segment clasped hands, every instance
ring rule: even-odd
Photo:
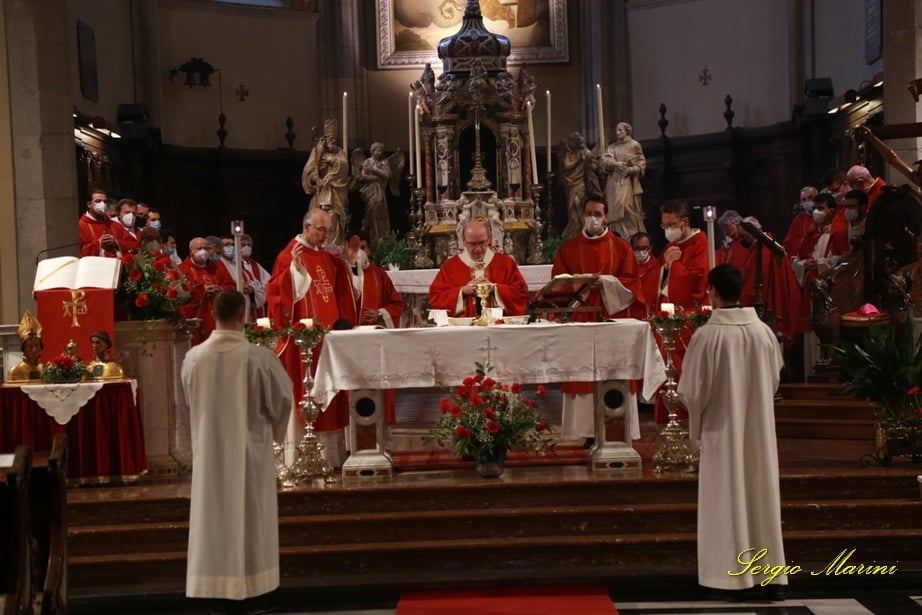
[[[672,246],[663,251],[663,259],[664,263],[667,268],[675,261],[681,257],[682,251],[678,246]]]
[[[478,276],[469,281],[466,285],[462,287],[462,296],[476,296],[477,290],[478,285],[483,284],[492,284],[486,277],[482,276]]]

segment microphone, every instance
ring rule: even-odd
[[[764,245],[768,247],[772,252],[779,256],[785,255],[785,251],[782,245],[778,243],[759,228],[750,222],[744,220],[740,222],[741,227],[744,229]]]
[[[44,255],[54,251],[67,249],[81,246],[81,242],[77,242],[51,247],[41,250],[36,254],[35,259],[36,266],[42,258],[42,255]]]

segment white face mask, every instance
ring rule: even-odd
[[[133,226],[135,222],[135,214],[128,212],[121,217],[122,222],[125,227],[129,228]]]
[[[846,208],[844,214],[847,221],[852,222],[857,221],[859,217],[859,213],[857,209],[853,208]]]
[[[584,217],[584,228],[587,234],[594,235],[600,232],[603,227],[602,218],[592,216]]]
[[[105,201],[93,202],[92,208],[93,212],[100,216],[105,215],[107,210],[107,205]]]
[[[804,201],[806,202],[802,202],[802,206],[803,210],[809,214],[811,214],[813,210],[814,206],[814,202],[812,201]]]
[[[828,210],[819,211],[819,210],[812,211],[812,215],[814,219],[817,224],[822,223],[826,219]]]
[[[360,249],[357,253],[356,258],[356,263],[359,267],[363,269],[367,268],[369,263],[368,256],[364,250]]]
[[[241,247],[241,255],[244,259],[249,258],[252,254],[252,248],[253,247],[245,245]]]
[[[639,264],[644,264],[649,260],[651,252],[649,249],[644,249],[640,250],[634,250],[635,258]]]
[[[682,229],[678,227],[668,227],[664,232],[666,240],[671,243],[679,241],[682,237]]]
[[[200,265],[204,265],[208,260],[208,250],[203,248],[196,251],[193,255],[193,260],[196,264]]]

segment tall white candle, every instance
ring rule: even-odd
[[[538,184],[537,167],[536,152],[533,119],[533,106],[530,100],[527,104],[528,112],[528,121],[529,139],[531,159],[531,175],[533,184]]]
[[[546,172],[550,173],[552,166],[552,137],[551,94],[549,90],[546,90],[547,116],[547,140],[546,163]]]
[[[421,166],[421,151],[419,106],[417,105],[415,109],[415,145],[416,149],[415,153],[416,169],[416,188],[422,188],[422,178],[423,172]]]
[[[600,84],[596,84],[598,114],[599,134],[599,140],[600,148],[603,152],[606,147],[604,121],[602,92]]]
[[[408,140],[409,162],[409,170],[410,176],[414,174],[414,127],[413,102],[413,92],[408,92]]]
[[[672,303],[663,302],[660,306],[660,310],[664,313],[670,315],[675,314],[675,305]]]
[[[305,326],[307,328],[313,328],[314,324],[312,318],[304,318],[299,320],[299,322]]]
[[[343,92],[342,101],[342,148],[347,151],[348,151],[348,96],[347,92]]]

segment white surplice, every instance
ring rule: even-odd
[[[727,573],[743,569],[738,560],[743,550],[754,549],[741,556],[746,562],[760,549],[768,549],[760,564],[784,565],[785,561],[781,527],[778,459],[774,417],[774,395],[779,382],[782,358],[775,336],[769,327],[759,320],[754,308],[714,309],[708,323],[695,332],[686,351],[678,392],[689,413],[691,439],[701,442],[698,503],[698,561],[699,583],[707,587],[730,590],[749,588],[765,579],[763,575],[742,574],[734,576]],[[773,583],[787,585],[787,577],[780,574]]]
[[[186,595],[190,597],[240,600],[273,591],[279,584],[278,511],[273,439],[282,442],[292,405],[292,384],[282,364],[270,350],[249,343],[241,331],[215,330],[207,340],[189,351],[182,365],[182,381],[190,411],[193,458]]]

